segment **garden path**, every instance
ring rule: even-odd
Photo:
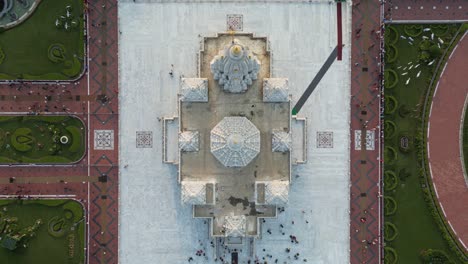
[[[450,56],[443,70],[436,88],[434,95],[429,117],[428,134],[428,151],[431,175],[440,206],[449,224],[460,241],[467,250],[468,240],[468,227],[467,223],[468,215],[468,188],[463,174],[460,145],[460,127],[463,126],[461,119],[463,112],[465,101],[468,95],[468,88],[465,81],[466,70],[468,66],[466,59],[468,56],[468,38],[466,32]]]

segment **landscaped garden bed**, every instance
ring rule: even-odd
[[[0,164],[54,164],[73,163],[79,161],[83,156],[85,152],[85,131],[83,122],[76,117],[70,116],[0,116]]]
[[[431,197],[421,165],[423,157],[420,150],[424,148],[422,128],[422,119],[424,100],[430,85],[430,81],[442,54],[455,35],[460,25],[398,25],[394,24],[386,27],[385,43],[386,49],[384,81],[385,104],[384,129],[385,134],[384,163],[384,193],[385,231],[386,237],[385,257],[386,263],[423,263],[427,257],[424,252],[430,252],[434,250],[455,263],[464,263],[457,251],[453,250],[451,239],[438,224],[441,220],[434,217]]]
[[[84,211],[81,204],[73,200],[53,199],[48,200],[44,199],[38,200],[1,199],[0,204],[0,257],[1,263],[35,263],[40,264],[44,263],[51,264],[85,264],[85,227]]]
[[[84,69],[85,51],[84,22],[83,15],[84,5],[82,0],[48,0],[41,2],[29,18],[21,24],[6,30],[0,30],[0,80],[15,80],[19,79],[30,80],[69,80],[78,78]]]

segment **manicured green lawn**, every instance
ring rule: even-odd
[[[391,146],[398,152],[398,158],[391,164],[385,163],[385,171],[392,170],[398,177],[398,185],[395,189],[385,191],[385,195],[393,197],[397,204],[398,209],[394,215],[384,217],[385,221],[393,223],[397,227],[398,235],[393,241],[387,241],[387,246],[394,248],[398,256],[398,263],[422,263],[420,256],[421,250],[436,249],[445,251],[453,261],[457,261],[457,257],[450,249],[432,215],[430,209],[424,199],[423,186],[424,178],[420,178],[420,161],[417,155],[417,143],[420,138],[421,118],[424,99],[434,70],[438,61],[435,57],[439,51],[434,47],[425,55],[429,56],[425,62],[421,61],[419,47],[424,36],[431,40],[431,34],[435,32],[434,41],[429,46],[437,46],[439,36],[445,44],[441,45],[442,51],[453,35],[458,26],[450,25],[447,30],[439,26],[432,26],[431,31],[423,32],[422,28],[431,28],[427,25],[419,26],[391,25],[399,33],[395,37],[395,31],[387,27],[386,44],[387,50],[385,68],[393,70],[397,73],[396,79],[393,73],[387,72],[384,77],[386,84],[385,92],[386,100],[386,109],[385,120],[394,122],[396,126],[396,131],[392,137],[386,130],[385,137],[385,146]],[[409,150],[401,149],[402,137],[409,139]],[[388,150],[384,155],[384,162],[390,159]],[[413,41],[410,41],[408,33],[412,36]],[[396,101],[388,97],[393,96]],[[400,38],[402,34],[406,39]],[[390,111],[396,107],[395,112]],[[427,65],[432,61],[432,65]],[[397,82],[394,86],[395,78]],[[403,169],[406,173],[401,173]]]
[[[83,123],[78,118],[71,116],[0,116],[0,163],[8,164],[23,163],[47,164],[56,163],[70,163],[78,161],[82,158],[85,150],[85,131]]]
[[[83,69],[84,46],[83,19],[83,0],[43,0],[32,15],[24,22],[18,26],[0,33],[0,47],[5,55],[3,63],[0,63],[0,79],[21,79],[62,80],[77,78]],[[60,60],[53,62],[48,55],[50,47],[55,44],[62,44],[65,50],[58,53]],[[65,21],[70,24],[73,19],[77,23],[76,27],[66,30],[64,28]],[[74,18],[66,18],[66,8],[67,4],[71,6],[70,12]],[[62,25],[59,29],[55,24],[58,18]],[[59,17],[64,15],[64,19]]]
[[[85,230],[84,211],[82,206],[78,202],[71,200],[6,200],[4,199],[0,201],[0,236],[2,240],[6,238],[9,233],[5,230],[8,225],[5,221],[7,219],[17,218],[16,223],[8,226],[14,230],[9,234],[13,234],[25,228],[33,225],[38,221],[40,222],[39,227],[34,231],[35,235],[25,241],[21,239],[17,246],[13,251],[0,245],[0,263],[8,263],[63,264],[84,264],[85,258]]]

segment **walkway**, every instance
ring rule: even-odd
[[[466,20],[468,19],[468,2],[464,0],[392,0],[386,0],[386,19],[388,20],[392,19],[393,21],[400,20]]]
[[[48,195],[60,197],[69,197],[73,195],[87,206],[87,259],[89,264],[106,263],[118,263],[118,125],[118,104],[117,95],[118,91],[117,28],[117,0],[97,0],[88,3],[87,14],[88,69],[85,75],[75,82],[56,83],[52,81],[48,84],[29,82],[0,84],[0,113],[23,113],[33,111],[44,113],[77,114],[85,123],[88,130],[88,151],[83,160],[76,164],[67,166],[0,166],[0,187],[3,195]],[[110,140],[111,146],[98,147],[102,142],[94,143],[94,135],[102,133],[102,129],[111,132]],[[16,176],[16,183],[8,183],[4,180]]]
[[[379,76],[379,58],[380,37],[378,33],[380,25],[380,4],[378,0],[371,1],[358,1],[353,4],[352,23],[352,51],[351,92],[352,96],[351,103],[351,173],[351,188],[350,241],[351,256],[350,263],[381,263],[381,253],[380,249],[382,245],[380,230],[381,226],[380,190],[379,185],[381,168],[379,159],[380,155],[379,139],[380,131],[379,127],[380,121],[380,99],[378,90]]]
[[[428,148],[431,176],[433,178],[434,188],[443,212],[448,222],[459,239],[464,244],[466,250],[468,243],[468,227],[467,223],[468,215],[468,189],[464,178],[460,154],[460,134],[461,120],[464,104],[468,94],[468,87],[466,84],[466,69],[468,69],[468,63],[466,59],[468,56],[468,38],[466,32],[456,47],[445,66],[436,89],[430,112],[428,134]]]

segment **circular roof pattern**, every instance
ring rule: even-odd
[[[211,130],[210,145],[212,154],[226,167],[243,167],[250,163],[258,154],[260,151],[260,132],[251,121],[244,117],[225,117]]]

